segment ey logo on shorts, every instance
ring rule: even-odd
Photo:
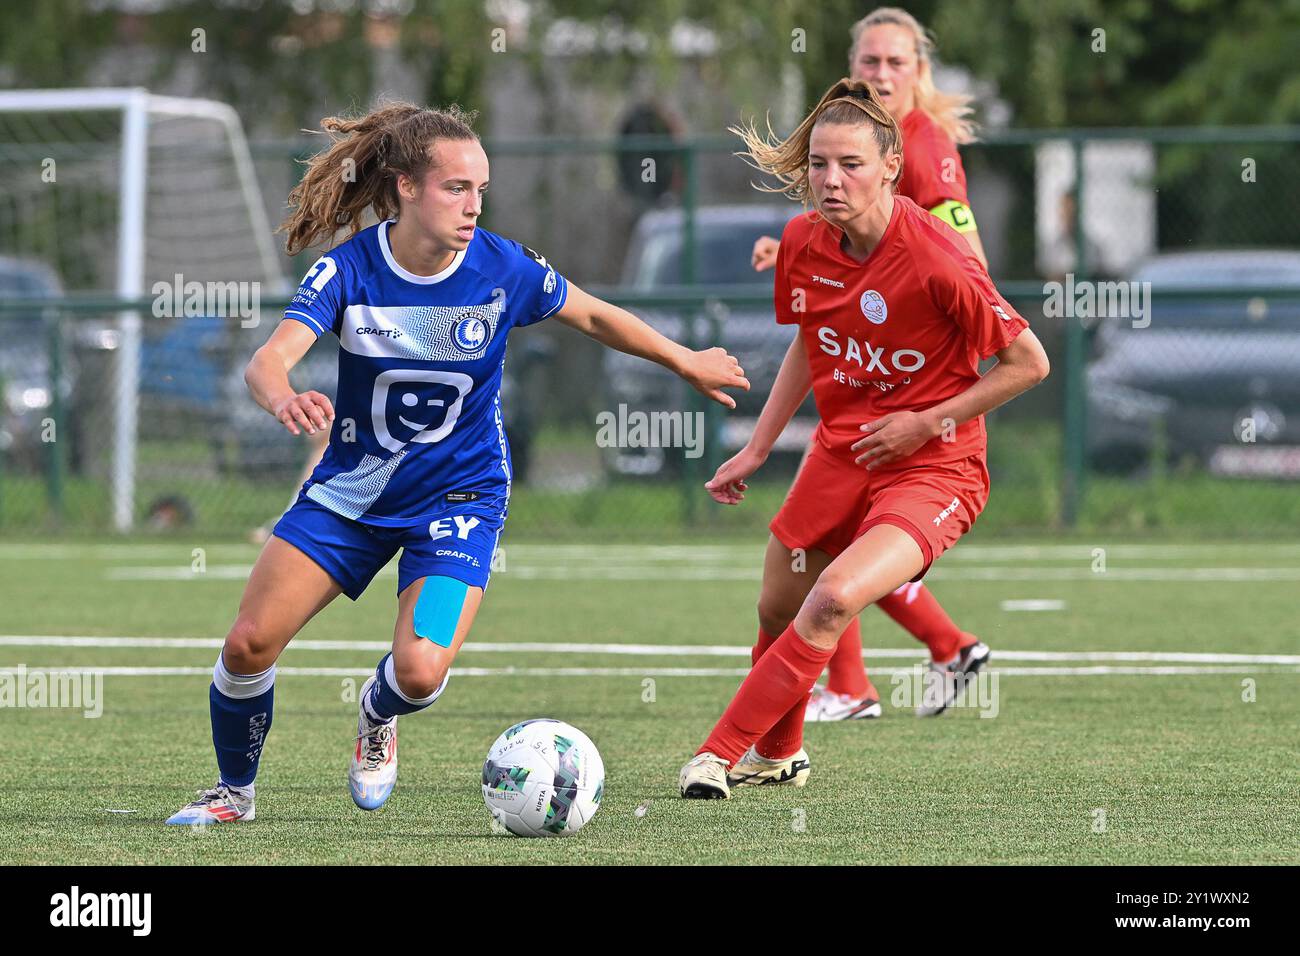
[[[472,516],[466,517],[454,515],[449,518],[437,519],[429,523],[429,532],[431,539],[435,541],[455,535],[458,539],[467,540],[470,532],[481,523],[480,518]]]

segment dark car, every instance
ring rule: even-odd
[[[723,414],[718,448],[708,457],[716,461],[739,450],[749,438],[793,336],[793,326],[777,326],[771,301],[774,270],[756,273],[750,264],[754,242],[763,235],[779,237],[789,219],[798,213],[798,206],[784,205],[699,206],[695,216],[696,254],[693,281],[703,285],[749,286],[765,295],[762,305],[713,307],[690,327],[682,315],[655,309],[635,309],[640,316],[670,338],[697,347],[721,345],[737,357],[752,385],[749,393],[735,393],[737,409]],[[684,284],[683,256],[685,220],[681,209],[649,211],[638,221],[624,267],[623,286],[642,293]],[[658,366],[608,349],[602,361],[610,411],[625,403],[630,411],[688,410],[696,406],[688,385]],[[655,474],[681,465],[682,452],[658,448],[608,448],[605,462],[613,472],[631,475]],[[810,398],[783,433],[773,452],[794,457],[803,453],[818,418]]]
[[[31,312],[0,312],[0,452],[11,469],[29,471],[42,467],[48,445],[42,441],[43,421],[52,414],[55,397],[52,384],[48,330],[38,309]],[[57,275],[47,266],[37,261],[10,257],[0,257],[0,299],[58,298],[63,292]],[[60,387],[65,403],[70,393],[70,378],[66,369]]]
[[[1176,461],[1191,457],[1218,474],[1300,476],[1300,251],[1233,250],[1167,254],[1154,257],[1135,274],[1134,282],[1151,284],[1149,324],[1128,319],[1104,319],[1096,336],[1097,356],[1087,369],[1089,452],[1094,465],[1104,470],[1127,471],[1145,467],[1157,453]],[[1250,295],[1251,289],[1280,289],[1285,294],[1266,297]]]

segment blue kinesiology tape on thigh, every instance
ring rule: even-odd
[[[442,647],[451,647],[469,587],[466,583],[446,576],[429,576],[425,580],[413,614],[413,624],[416,635],[425,638]]]

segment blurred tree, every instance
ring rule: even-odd
[[[363,106],[369,98],[371,75],[371,51],[364,42],[364,16],[359,3],[330,4],[328,10],[300,17],[287,2],[238,3],[182,0],[165,5],[147,19],[146,36],[154,56],[150,86],[164,88],[170,78],[188,69],[199,74],[201,95],[234,103],[241,113],[279,128],[294,129],[317,119],[313,114],[327,107],[336,111],[353,102]],[[194,52],[192,34],[197,28],[205,31],[204,52]]]
[[[6,0],[0,7],[0,86],[12,88],[70,86],[82,81],[85,72],[93,63],[97,54],[112,44],[116,34],[117,14],[103,9],[89,10],[83,0]]]
[[[121,0],[8,0],[0,6],[0,78],[9,86],[66,86],[102,75],[102,56],[116,47],[149,51],[136,65],[158,89],[189,75],[191,87],[232,102],[243,112],[290,130],[318,118],[320,110],[365,105],[376,90],[376,60],[382,48],[375,24],[389,23],[399,57],[413,72],[426,101],[483,106],[482,83],[497,58],[526,57],[536,82],[544,84],[548,32],[561,23],[584,25],[598,40],[588,55],[571,57],[573,81],[619,90],[640,66],[651,64],[659,90],[671,89],[683,76],[682,48],[709,31],[718,47],[691,58],[705,80],[753,115],[771,106],[786,63],[798,67],[810,96],[846,72],[850,25],[874,5],[855,0],[716,0],[708,5],[681,0],[175,0],[144,4]],[[1300,32],[1300,0],[915,0],[904,5],[937,35],[940,59],[993,83],[1019,126],[1285,123],[1300,121],[1300,72],[1294,69]],[[525,23],[503,50],[494,47],[501,35],[493,31],[512,20]],[[205,53],[192,50],[194,29],[205,30]]]

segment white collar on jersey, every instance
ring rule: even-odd
[[[438,283],[448,278],[458,269],[465,257],[466,250],[461,250],[457,252],[448,266],[438,273],[431,275],[420,275],[412,273],[402,267],[394,258],[387,237],[388,226],[396,220],[386,220],[380,224],[378,231],[378,243],[384,258],[391,271],[401,278],[409,282],[426,285]]]

